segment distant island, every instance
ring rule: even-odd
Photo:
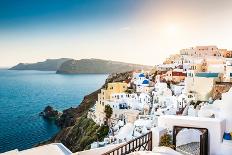
[[[62,59],[47,59],[47,60],[43,62],[33,63],[31,64],[21,63],[9,69],[12,70],[29,70],[50,71],[56,71],[57,74],[104,74],[117,73],[130,71],[137,70],[149,70],[153,67],[151,66],[141,65],[137,64],[127,63],[115,61],[98,59],[85,59],[77,60],[65,58],[60,58]]]
[[[77,74],[81,73],[94,74],[100,74],[109,73],[107,74],[114,73],[118,73],[135,70],[148,70],[152,68],[151,66],[147,66],[143,65],[135,64],[121,62],[108,60],[94,59],[82,59],[80,60],[69,60],[63,63],[57,71],[58,74]]]
[[[42,62],[32,63],[20,63],[13,67],[8,70],[31,70],[48,71],[57,71],[62,64],[66,61],[70,60],[72,59],[66,58],[62,58],[58,59],[48,59]]]

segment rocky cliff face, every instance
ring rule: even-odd
[[[125,72],[133,70],[140,70],[144,69],[145,70],[150,69],[153,67],[149,66],[134,64],[126,63],[113,61],[96,59],[82,59],[80,60],[70,60],[63,63],[57,71],[58,74],[71,74],[88,73],[99,74],[114,73],[118,73]]]
[[[88,111],[88,109],[92,107],[96,101],[97,99],[98,94],[100,91],[100,89],[96,91],[86,96],[85,96],[83,100],[79,106],[74,108],[72,107],[63,111],[63,113],[60,118],[59,117],[56,121],[56,124],[62,128],[63,128],[75,125],[77,118],[78,118]]]
[[[40,143],[42,144],[53,143],[58,142],[63,144],[67,147],[73,152],[81,151],[83,150],[90,149],[90,146],[93,142],[98,140],[101,141],[107,136],[109,131],[109,127],[107,126],[100,126],[98,125],[91,119],[86,118],[86,115],[82,115],[76,119],[76,122],[71,126],[63,128],[57,135],[50,140],[44,143]]]
[[[98,95],[97,95],[100,91],[100,89],[84,97],[83,101],[81,103],[78,107],[74,108],[70,108],[63,111],[63,113],[60,118],[56,121],[57,125],[58,125],[62,128],[60,132],[51,139],[47,141],[40,144],[38,145],[40,145],[57,142],[61,142],[73,152],[75,152],[90,148],[90,144],[95,141],[97,141],[97,139],[102,140],[108,133],[109,128],[106,126],[101,126],[101,127],[95,124],[91,119],[87,119],[87,112],[95,103],[97,99]],[[108,83],[113,82],[121,82],[126,80],[132,77],[132,72],[126,72],[122,73],[116,74],[111,74],[106,80],[104,86],[103,84],[102,89],[106,87]]]

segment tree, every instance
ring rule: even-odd
[[[104,110],[106,118],[106,122],[108,126],[108,121],[111,117],[113,112],[112,107],[111,109],[110,105],[105,105],[105,110]]]

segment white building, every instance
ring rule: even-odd
[[[208,101],[211,96],[212,98],[212,93],[213,87],[216,81],[221,81],[219,80],[221,75],[217,73],[199,73],[189,72],[188,71],[187,76],[185,79],[185,92],[188,93],[195,93],[196,99],[196,100],[203,101]]]

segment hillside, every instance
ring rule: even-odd
[[[93,73],[97,74],[108,73],[108,74],[113,73],[117,73],[130,71],[135,70],[143,70],[141,69],[148,70],[149,70],[153,67],[149,66],[142,65],[127,63],[114,61],[97,59],[82,59],[80,60],[70,60],[63,63],[57,71],[58,74],[69,74],[88,73]]]
[[[66,109],[57,121],[56,120],[57,125],[61,127],[61,129],[54,137],[47,141],[43,142],[37,145],[42,145],[52,143],[61,142],[73,152],[81,151],[85,149],[89,149],[90,148],[90,144],[98,139],[103,140],[105,136],[107,136],[109,130],[107,126],[100,126],[96,124],[90,119],[86,118],[87,113],[88,111],[96,102],[99,91],[100,93],[101,88],[84,97],[83,101],[81,103],[78,107]],[[132,72],[127,72],[123,73],[117,74],[112,74],[106,79],[105,84],[101,87],[105,88],[108,83],[113,82],[121,82],[126,80],[130,77],[132,76]],[[97,138],[97,133],[101,133],[100,134]]]
[[[71,60],[67,58],[61,58],[59,59],[48,59],[42,62],[33,63],[27,64],[29,63],[20,63],[17,65],[9,69],[10,70],[31,70],[48,71],[57,71],[57,70],[61,65],[63,63],[66,61]]]

